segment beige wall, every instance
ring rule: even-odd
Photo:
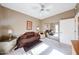
[[[77,9],[75,9],[77,14],[79,11],[79,4],[78,2],[75,8]]]
[[[39,26],[39,20],[35,18],[29,16],[24,14],[20,13],[13,10],[11,10],[7,8],[0,7],[0,10],[2,12],[1,14],[1,16],[5,15],[5,17],[4,16],[2,20],[0,20],[0,25],[10,25],[14,29],[15,33],[18,35],[18,34],[21,34],[24,33],[25,31],[28,31],[28,30],[26,30],[26,22],[27,20],[32,21],[32,25],[34,25],[32,26],[32,30],[29,31],[36,31],[36,27]],[[3,15],[2,14],[3,13]],[[4,12],[4,13],[3,13]],[[1,19],[1,18],[0,19]]]
[[[41,31],[43,30],[43,25],[48,24],[54,23],[58,23],[60,21],[58,20],[69,18],[73,18],[75,15],[75,9],[73,9],[68,11],[55,15],[56,16],[51,16],[51,17],[41,20],[42,25],[41,28],[42,26]]]
[[[5,18],[3,7],[0,6],[0,21],[3,20],[4,16]]]

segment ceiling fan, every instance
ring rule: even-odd
[[[45,5],[40,3],[40,7],[41,7],[40,11],[44,11],[45,7]]]
[[[41,13],[48,13],[51,9],[51,4],[47,3],[39,3],[33,7],[33,9],[39,11]]]
[[[41,7],[40,11],[42,12],[43,11],[47,11],[51,10],[47,8],[47,3],[40,3],[40,7]]]

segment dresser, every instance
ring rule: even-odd
[[[79,40],[73,40],[71,41],[72,45],[72,55],[79,55]]]

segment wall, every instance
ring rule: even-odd
[[[78,25],[78,31],[77,29],[78,33],[77,32],[78,36],[79,39],[79,3],[77,3],[76,7],[75,11],[76,9],[76,17],[75,17],[77,21]]]
[[[54,23],[53,24],[60,22],[59,21],[59,20],[69,18],[73,18],[75,15],[75,9],[73,9],[68,11],[55,15],[56,16],[52,16],[48,18],[41,20],[42,25],[41,32],[43,29],[43,25],[48,24]]]
[[[10,25],[13,28],[14,32],[17,35],[23,34],[25,31],[36,31],[36,27],[39,26],[39,22],[41,22],[38,19],[34,18],[16,11],[4,7],[0,7],[0,11],[2,11],[0,12],[1,15],[1,17],[4,15],[5,15],[5,17],[3,17],[3,19],[1,18],[0,19],[2,19],[2,20],[0,20],[0,25]],[[32,26],[32,30],[26,30],[26,22],[27,20],[32,21],[32,24],[33,26]],[[2,12],[2,13],[1,12]]]
[[[0,21],[3,20],[4,16],[5,18],[3,7],[0,6]]]
[[[77,14],[79,11],[79,4],[78,2],[75,8],[77,9],[75,9]]]

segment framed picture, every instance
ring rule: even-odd
[[[32,30],[32,22],[31,21],[27,21],[27,30]]]

